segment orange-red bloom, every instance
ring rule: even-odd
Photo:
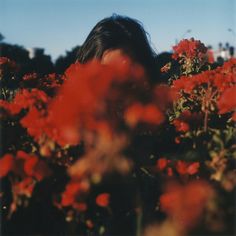
[[[217,104],[219,110],[219,114],[223,114],[231,111],[235,111],[236,109],[236,85],[225,90],[220,97]]]
[[[159,170],[163,170],[167,167],[168,161],[166,158],[159,158],[157,161],[157,169]]]
[[[0,160],[0,178],[5,177],[9,172],[12,169],[14,160],[12,155],[10,154],[5,154]]]
[[[200,41],[193,38],[189,39],[184,39],[179,42],[178,45],[177,45],[173,47],[174,53],[172,57],[174,59],[178,59],[182,57],[191,58],[191,59],[196,58],[200,59],[201,60],[206,56],[207,50],[207,49],[204,44]]]
[[[181,175],[190,174],[188,175],[193,175],[197,173],[199,169],[200,165],[199,162],[188,163],[180,160],[178,162],[177,160],[176,167],[176,171]]]
[[[99,194],[96,198],[96,204],[101,207],[107,207],[109,205],[110,199],[110,194],[108,193],[103,193]]]
[[[62,195],[61,204],[62,206],[66,206],[73,205],[76,199],[75,199],[77,195],[81,189],[81,186],[79,182],[69,182],[71,183],[67,184],[66,188],[63,194]]]
[[[124,114],[126,123],[131,127],[134,127],[140,122],[154,125],[158,125],[161,124],[164,120],[164,116],[162,112],[160,111],[158,107],[153,104],[151,104],[143,105],[139,103],[135,103],[129,107],[128,108]]]
[[[190,130],[189,124],[185,122],[178,119],[175,119],[173,122],[174,125],[177,131],[182,132],[186,132]]]
[[[185,229],[194,227],[199,221],[202,216],[204,208],[205,208],[208,201],[212,198],[213,194],[212,188],[207,182],[203,181],[193,181],[183,186],[177,183],[170,183],[166,186],[166,190],[164,194],[160,198],[161,209],[178,224]]]

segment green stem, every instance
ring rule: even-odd
[[[205,113],[204,120],[204,132],[206,132],[208,128],[208,120],[209,110],[210,104],[212,97],[212,90],[209,83],[208,82],[207,88],[206,95],[205,93],[204,106]]]
[[[142,185],[140,170],[143,171],[145,171],[141,169],[143,168],[137,167],[135,172],[136,176],[138,190],[137,195],[137,200],[136,217],[136,236],[141,236],[142,234],[142,229],[143,211],[142,195],[141,192],[141,183]],[[146,171],[145,172],[146,174]]]
[[[204,121],[204,132],[206,132],[208,127],[208,107],[205,112]]]
[[[137,223],[137,227],[136,236],[141,236],[142,234],[142,218],[143,216],[142,211],[142,207],[140,206],[137,210],[137,218],[136,218],[137,220],[136,225]]]
[[[6,92],[4,88],[0,89],[2,90],[2,93],[5,101],[7,99]]]

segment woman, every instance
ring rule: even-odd
[[[101,60],[102,64],[107,64],[116,63],[117,59],[124,57],[130,58],[133,62],[142,65],[148,77],[153,81],[157,80],[157,72],[155,69],[155,62],[156,54],[151,47],[146,33],[140,22],[131,18],[114,14],[110,17],[104,19],[97,23],[88,36],[84,43],[80,48],[78,52],[77,61],[83,64],[87,62],[92,59],[96,59]]]
[[[84,64],[94,59],[100,60],[102,64],[113,64],[117,65],[126,63],[134,69],[137,64],[141,65],[150,81],[156,83],[158,78],[158,72],[155,61],[156,54],[150,45],[146,32],[140,22],[131,18],[117,15],[113,15],[104,19],[97,23],[88,36],[84,43],[78,51],[77,62]],[[116,176],[111,183],[106,185],[112,197],[111,206],[113,213],[112,219],[104,219],[107,224],[108,230],[111,235],[132,235],[137,228],[136,213],[134,210],[138,194],[142,199],[143,217],[142,224],[150,220],[151,209],[155,209],[155,205],[158,198],[159,191],[157,187],[159,183],[145,175],[144,175],[137,166],[136,171],[136,178],[126,177],[125,179]],[[130,156],[135,157],[136,163],[149,160],[149,157],[142,155],[142,149],[145,149],[146,154],[156,146],[153,136],[138,136],[134,140],[133,144],[127,152]]]

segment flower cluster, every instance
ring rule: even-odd
[[[63,77],[54,73],[52,73],[40,78],[37,74],[38,73],[32,73],[24,75],[20,84],[20,87],[25,88],[37,88],[44,91],[48,94],[51,95],[51,94],[53,95],[55,90],[57,90],[61,85],[63,83],[64,77]]]
[[[177,183],[168,183],[165,189],[165,193],[161,196],[160,201],[161,209],[165,212],[175,221],[177,225],[185,231],[194,226],[198,223],[205,208],[210,200],[212,200],[214,193],[211,187],[207,182],[203,181],[199,181],[195,180],[188,183],[187,185],[183,186]]]
[[[200,41],[198,40],[194,40],[194,38],[189,39],[191,40],[185,39],[181,40],[177,45],[173,47],[174,52],[172,56],[174,60],[175,59],[179,59],[183,57],[188,58],[192,60],[196,58],[200,59],[198,60],[203,60],[206,54],[207,50],[207,49],[204,44]]]
[[[4,76],[2,75],[7,71],[14,71],[18,69],[16,63],[8,58],[4,57],[0,57],[0,76]]]
[[[163,172],[164,174],[165,170],[168,176],[173,176],[175,172],[181,176],[185,176],[189,175],[189,176],[197,174],[199,171],[200,163],[198,162],[193,162],[189,163],[185,161],[181,160],[173,161],[167,159],[163,157],[157,160],[157,170]]]
[[[17,206],[21,201],[20,199],[23,197],[31,197],[36,183],[51,175],[51,171],[46,162],[33,154],[29,154],[21,150],[20,150],[14,155],[8,153],[3,156],[0,160],[0,179],[7,176],[11,176],[10,180],[12,189],[13,197],[13,201],[10,208],[11,209],[10,214],[11,214],[16,210]]]
[[[183,76],[178,79],[173,81],[172,86],[173,90],[179,94],[178,105],[182,104],[181,107],[179,106],[180,111],[184,109],[187,109],[180,114],[177,119],[175,119],[173,123],[178,131],[189,131],[189,122],[186,122],[189,118],[186,117],[194,116],[194,120],[198,123],[200,117],[200,121],[203,120],[202,125],[204,125],[204,129],[207,129],[210,117],[217,113],[220,114],[231,113],[233,121],[235,118],[235,91],[236,76],[235,69],[236,63],[235,59],[231,59],[230,61],[226,63],[221,67],[209,71],[205,71],[197,75]],[[201,119],[201,116],[206,118]]]
[[[183,75],[184,74],[189,74],[193,72],[200,72],[201,69],[208,61],[207,49],[204,44],[200,41],[193,38],[189,39],[184,39],[180,41],[178,45],[174,46],[173,49],[174,52],[172,56],[173,59],[178,61],[181,65]]]

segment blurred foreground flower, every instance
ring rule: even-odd
[[[211,201],[214,196],[214,192],[211,186],[205,181],[196,180],[188,183],[185,185],[181,185],[175,182],[171,183],[168,183],[165,189],[165,193],[160,197],[160,202],[161,210],[167,214],[169,218],[176,223],[180,229],[185,229],[186,231],[196,226],[200,221],[205,208],[206,208],[209,201]]]

